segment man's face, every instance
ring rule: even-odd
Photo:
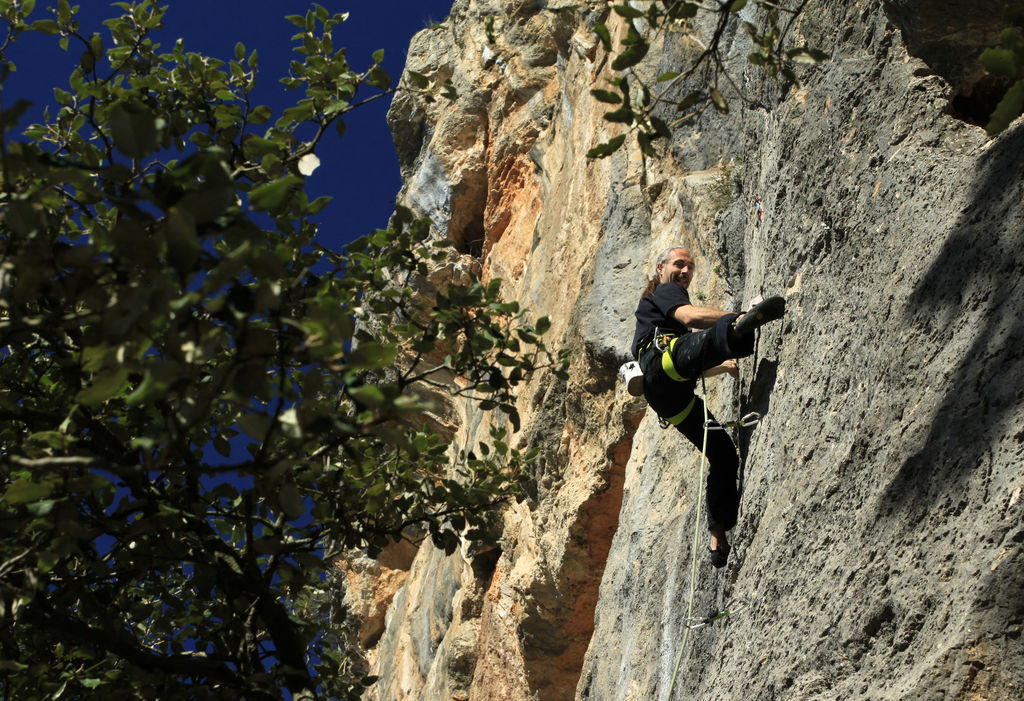
[[[658,264],[657,269],[660,283],[671,282],[678,284],[684,288],[688,288],[694,272],[694,262],[689,252],[685,249],[675,249],[670,252],[669,258],[666,262]]]

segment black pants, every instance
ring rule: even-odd
[[[706,484],[706,502],[707,524],[709,529],[720,526],[727,531],[734,527],[737,521],[738,505],[737,477],[739,462],[737,451],[728,433],[720,430],[708,430],[707,446],[705,454],[709,467]],[[676,427],[698,450],[702,449],[704,430],[704,402],[698,396],[690,413]],[[715,420],[709,410],[708,419]]]
[[[704,402],[693,394],[696,382],[701,373],[727,360],[749,356],[753,353],[754,335],[749,333],[732,346],[728,340],[728,328],[739,315],[729,314],[722,317],[709,329],[680,336],[671,350],[672,364],[678,374],[685,378],[682,382],[672,379],[664,369],[662,354],[655,349],[650,349],[641,356],[640,363],[645,379],[645,398],[659,416],[674,423],[679,431],[700,450],[703,442],[704,428]],[[728,530],[735,526],[738,510],[737,476],[739,461],[737,451],[728,433],[724,431],[709,431],[706,455],[709,466],[706,491],[708,529],[718,526]],[[684,417],[677,421],[671,420],[683,413]],[[714,420],[709,411],[708,418]]]

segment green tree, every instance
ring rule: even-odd
[[[751,41],[752,50],[747,56],[748,64],[760,67],[768,78],[780,77],[791,84],[798,85],[797,64],[814,64],[830,58],[825,52],[805,45],[787,46],[786,38],[809,0],[713,0],[703,3],[690,0],[646,0],[610,6],[611,10],[625,20],[627,30],[617,50],[613,47],[611,32],[603,22],[595,23],[594,31],[606,51],[615,54],[610,66],[615,74],[608,88],[596,88],[590,91],[596,100],[614,106],[604,116],[604,120],[625,125],[634,133],[639,149],[647,156],[657,156],[653,143],[660,139],[669,139],[673,128],[691,122],[710,107],[724,115],[730,112],[730,99],[754,104],[758,97],[749,94],[729,72],[722,54],[722,41],[738,22]],[[709,16],[713,31],[700,52],[685,65],[662,73],[651,82],[632,69],[644,59],[657,38],[671,32],[696,35],[695,23],[703,18]],[[611,155],[624,144],[629,132],[624,132],[589,150],[588,157],[601,158]],[[740,13],[745,10],[750,19],[741,18]],[[693,88],[680,92],[677,85]]]
[[[328,198],[310,201],[303,190],[317,144],[357,105],[393,89],[376,53],[370,69],[356,73],[332,42],[332,29],[346,18],[317,7],[289,18],[300,30],[288,84],[303,96],[275,120],[268,107],[250,102],[259,57],[240,44],[229,62],[188,52],[181,40],[164,52],[152,38],[166,10],[149,0],[122,4],[102,34],[83,31],[68,0],[60,0],[51,18],[33,19],[34,0],[1,0],[3,68],[24,32],[42,32],[81,57],[66,90],[57,89],[58,113],[13,135],[25,102],[0,105],[0,613],[0,694],[5,698],[281,698],[355,698],[366,684],[357,653],[330,620],[333,595],[324,573],[338,548],[378,549],[414,527],[451,552],[462,537],[487,540],[494,505],[515,493],[516,473],[535,456],[509,448],[505,429],[493,429],[490,444],[459,455],[430,426],[423,386],[476,399],[518,428],[513,392],[531,373],[545,366],[563,374],[565,357],[552,357],[540,339],[548,320],[531,325],[516,304],[501,301],[498,281],[451,287],[428,297],[414,291],[432,263],[453,255],[447,244],[430,238],[427,224],[399,207],[388,227],[337,251],[325,250],[314,241],[315,220]]]
[[[981,54],[979,61],[987,73],[1005,79],[1009,86],[991,115],[985,131],[991,136],[996,136],[1007,128],[1011,122],[1024,112],[1024,3],[1018,2],[1007,3],[1004,16],[1008,26],[1001,32],[999,45],[988,48]]]

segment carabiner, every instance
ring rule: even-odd
[[[758,412],[750,412],[738,420],[723,422],[718,422],[710,420],[705,422],[705,427],[709,430],[724,430],[728,428],[742,428],[756,425],[762,417]]]
[[[697,617],[692,617],[687,620],[687,628],[693,629],[705,626],[728,617],[745,607],[747,603],[746,599],[737,597],[729,600],[723,609],[703,618]]]

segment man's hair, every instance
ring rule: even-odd
[[[668,248],[660,255],[656,262],[655,275],[649,280],[645,289],[640,298],[642,298],[652,294],[659,283],[659,278],[657,272],[657,264],[667,264],[671,257],[671,253],[676,250],[686,250],[689,254],[689,249],[680,245],[676,245]]]
[[[658,264],[666,264],[670,260],[671,254],[674,250],[686,250],[689,254],[689,250],[684,246],[678,245],[674,245],[665,250],[660,256],[656,262],[656,268]]]

